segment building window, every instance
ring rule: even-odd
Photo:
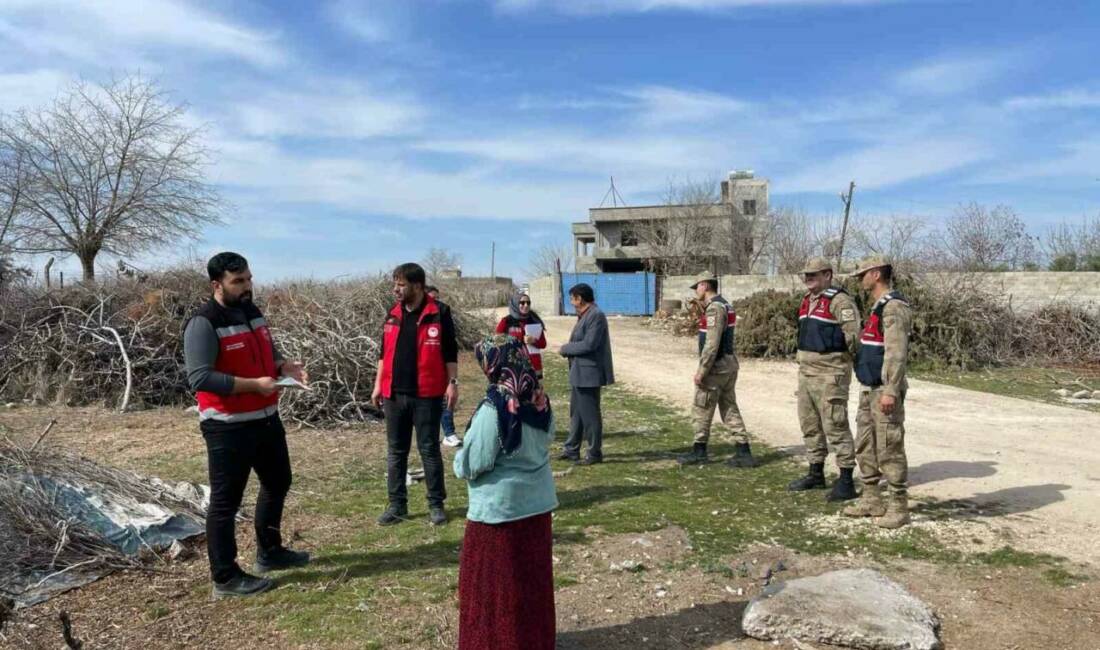
[[[757,214],[756,209],[756,200],[742,200],[742,214],[745,216],[754,216]]]
[[[622,246],[638,246],[638,236],[634,229],[630,227],[623,227],[621,231],[620,244]]]

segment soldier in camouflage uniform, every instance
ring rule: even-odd
[[[803,270],[804,282],[808,290],[799,307],[798,346],[799,378],[798,385],[798,415],[807,452],[808,474],[788,484],[788,490],[795,491],[825,488],[824,465],[831,446],[835,454],[840,476],[827,496],[828,501],[853,500],[857,495],[853,481],[853,472],[856,462],[853,439],[848,420],[848,401],[854,352],[859,344],[859,328],[858,310],[852,297],[842,288],[834,286],[832,266],[828,260],[819,257],[811,259]]]
[[[691,288],[696,291],[696,296],[705,306],[705,311],[700,320],[699,331],[699,365],[694,378],[696,389],[693,412],[695,434],[692,452],[679,457],[678,461],[685,465],[707,462],[707,447],[715,410],[719,410],[722,421],[732,432],[735,445],[734,456],[727,461],[727,465],[738,468],[755,466],[746,428],[737,405],[735,389],[739,366],[734,347],[734,333],[736,315],[731,305],[717,293],[717,280],[714,275],[704,272],[699,275]]]
[[[855,366],[856,375],[862,385],[857,423],[856,452],[863,483],[863,492],[859,501],[843,510],[846,516],[861,517],[877,517],[876,524],[884,528],[899,528],[909,523],[907,496],[907,460],[904,447],[904,403],[907,390],[906,371],[909,341],[912,325],[911,308],[905,298],[892,288],[893,269],[888,259],[875,255],[862,262],[855,274],[875,302],[861,332],[861,344]],[[884,500],[880,483],[884,478],[889,489],[889,496]]]

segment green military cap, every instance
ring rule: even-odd
[[[803,274],[809,274],[816,273],[828,270],[833,270],[832,263],[824,257],[812,257],[806,264],[802,271]]]
[[[694,282],[689,286],[693,291],[697,286],[699,284],[706,281],[711,281],[717,283],[716,275],[707,271],[703,271],[696,275]]]
[[[860,277],[870,270],[888,266],[892,266],[892,262],[885,255],[873,255],[866,258],[860,262],[857,269],[851,274],[856,277]]]

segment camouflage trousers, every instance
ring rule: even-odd
[[[846,375],[807,376],[800,373],[798,387],[798,415],[809,464],[825,463],[831,445],[838,467],[847,468],[856,467],[856,458],[853,439],[848,420],[848,401],[850,377]]]
[[[738,374],[737,370],[727,373],[705,375],[701,386],[696,387],[692,412],[694,428],[694,443],[708,443],[716,407],[720,414],[722,423],[731,431],[733,443],[749,443],[748,433],[737,404],[735,388]]]
[[[882,389],[861,391],[857,422],[856,453],[863,484],[877,485],[885,478],[892,494],[902,496],[907,494],[907,481],[908,467],[904,444],[904,393],[898,396],[893,413],[888,416],[882,413],[879,405]]]

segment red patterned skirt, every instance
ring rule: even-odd
[[[550,512],[540,515],[502,524],[487,524],[471,521],[467,522],[460,558],[459,593],[460,605],[459,650],[554,650],[556,629],[552,567],[552,537]]]

